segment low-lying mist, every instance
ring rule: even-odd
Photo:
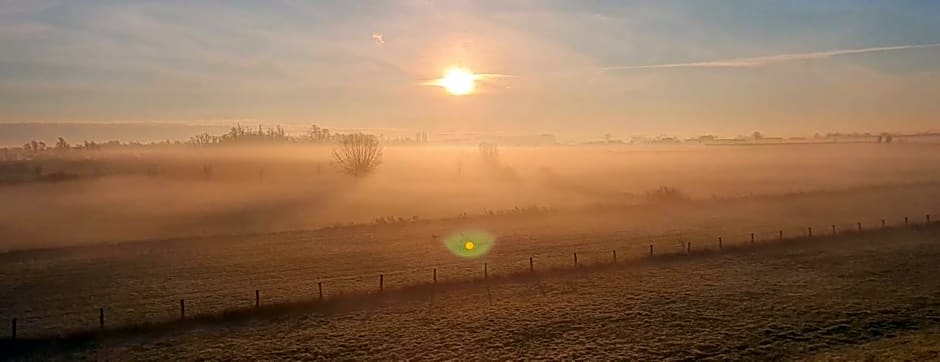
[[[370,175],[358,178],[341,174],[331,163],[330,147],[292,145],[195,147],[183,146],[89,152],[30,162],[29,168],[41,167],[41,172],[71,175],[60,182],[24,182],[0,186],[0,250],[226,233],[263,232],[359,223],[398,221],[472,215],[536,206],[541,208],[590,210],[599,206],[621,206],[655,202],[710,199],[940,181],[940,146],[928,144],[820,144],[808,145],[714,146],[587,146],[501,147],[491,155],[474,146],[386,146],[382,165]],[[666,186],[676,193],[675,200],[649,194]]]

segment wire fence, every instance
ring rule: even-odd
[[[95,296],[86,296],[87,311],[64,310],[57,312],[42,312],[29,308],[20,309],[20,315],[9,316],[10,328],[6,339],[15,341],[19,338],[45,338],[70,333],[94,332],[136,325],[158,324],[268,306],[324,301],[355,295],[370,295],[393,289],[413,288],[417,286],[465,283],[532,273],[540,273],[630,262],[651,257],[690,254],[800,239],[820,238],[933,224],[937,221],[928,214],[921,218],[873,219],[830,224],[786,225],[774,230],[747,231],[742,228],[726,228],[721,235],[707,232],[685,231],[613,238],[605,242],[589,242],[568,244],[570,252],[532,252],[527,257],[519,258],[520,252],[497,258],[482,260],[478,263],[444,263],[391,271],[365,268],[361,274],[313,277],[314,266],[301,266],[277,269],[277,277],[246,271],[243,275],[223,277],[209,273],[200,280],[207,285],[199,285],[184,292],[160,290],[139,295],[126,295],[123,299],[137,302],[119,306],[95,305]],[[263,285],[264,289],[231,288],[231,285]],[[192,270],[176,270],[175,273],[201,272]]]

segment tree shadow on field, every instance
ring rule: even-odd
[[[307,223],[318,214],[324,212],[326,208],[332,202],[347,195],[355,193],[360,184],[359,180],[352,179],[352,182],[344,182],[320,192],[305,195],[254,200],[250,200],[238,205],[233,206],[229,205],[204,211],[194,215],[182,215],[176,218],[164,221],[162,227],[174,230],[206,230],[212,233],[228,234],[269,232],[312,227]]]

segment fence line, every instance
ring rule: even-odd
[[[808,226],[805,235],[793,234],[788,238],[784,238],[784,229],[757,233],[750,232],[750,245],[754,245],[758,242],[781,242],[806,238],[814,239],[813,226]],[[887,230],[889,226],[885,219],[879,219],[881,228],[863,228],[863,222],[859,221],[853,224],[831,224],[832,232],[831,237],[848,234],[857,234],[882,230]],[[648,257],[692,254],[692,241],[685,241],[679,240],[680,250],[671,252],[666,249],[654,255],[654,246],[655,242],[648,245]],[[10,318],[10,331],[9,340],[15,342],[22,335],[23,323],[19,323],[15,315]],[[905,215],[903,224],[894,225],[894,228],[907,227],[916,227],[935,224],[931,219],[930,214],[926,214],[924,219],[925,223],[912,223],[909,217]],[[98,331],[121,328],[121,325],[106,326],[105,307],[98,307]],[[582,267],[597,266],[605,263],[584,264],[578,260],[578,252],[571,253],[573,260],[573,266],[567,270],[576,270]],[[186,299],[179,299],[179,320],[187,320]],[[324,302],[331,298],[324,297],[324,281],[317,282],[318,296],[314,301]],[[255,298],[254,309],[262,309],[260,289],[255,289]],[[483,272],[482,279],[485,283],[490,280],[488,262],[483,262]],[[379,279],[378,292],[382,293],[385,289],[385,273],[379,273]],[[431,286],[438,286],[438,268],[432,268]],[[529,274],[535,274],[535,257],[531,256],[529,260]],[[612,260],[605,264],[619,265],[616,248],[612,252]],[[719,251],[725,248],[723,236],[717,236],[717,247]],[[473,282],[479,279],[471,278],[469,279],[453,279],[450,283]],[[556,264],[553,269],[552,264],[544,271],[549,272],[565,269]],[[635,241],[646,239],[654,239],[661,235],[631,238],[630,240]],[[425,283],[403,285],[402,288],[415,287]],[[644,259],[639,254],[626,260]],[[670,233],[671,236],[681,238],[681,233]],[[93,328],[83,329],[79,328],[78,332],[95,330]],[[340,279],[359,278],[363,276],[351,276]],[[744,240],[737,245],[748,245]],[[710,250],[706,245],[701,251]],[[188,318],[199,318],[198,314]],[[757,238],[760,234],[768,237]],[[68,316],[73,313],[67,313],[62,316]],[[512,271],[505,275],[513,275]],[[187,294],[201,293],[197,291]],[[342,293],[336,297],[343,297]],[[519,274],[518,269],[514,274]]]

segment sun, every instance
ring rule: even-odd
[[[479,78],[479,76],[464,68],[454,67],[446,70],[444,76],[435,81],[436,85],[443,87],[448,92],[453,95],[466,95],[475,91],[475,81]]]

